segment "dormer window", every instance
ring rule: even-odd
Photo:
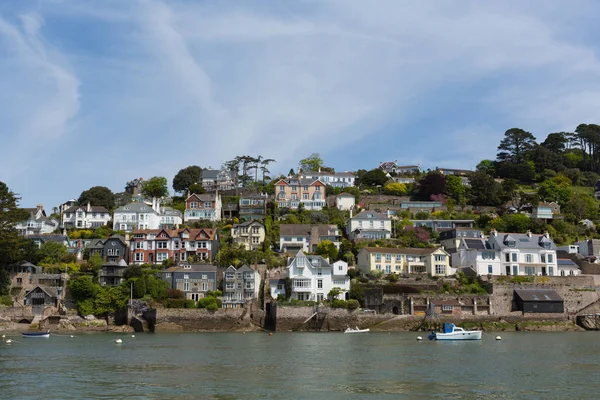
[[[141,209],[141,211],[146,211],[147,209],[147,207],[143,206],[139,209]]]
[[[510,247],[514,247],[516,246],[516,242],[514,241],[507,241],[506,244],[506,246]]]

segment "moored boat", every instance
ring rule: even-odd
[[[345,333],[365,333],[370,332],[370,330],[369,328],[363,329],[359,329],[358,327],[352,328],[348,327],[344,332]]]
[[[429,340],[481,340],[482,336],[482,331],[478,330],[465,330],[461,327],[457,327],[451,323],[444,323],[442,332],[433,332],[428,336]]]
[[[48,332],[41,331],[37,332],[23,332],[21,333],[23,338],[32,337],[50,338],[50,333]]]

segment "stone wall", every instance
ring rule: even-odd
[[[523,313],[519,311],[511,311],[512,303],[515,289],[553,289],[564,299],[565,313],[570,316],[577,313],[584,308],[597,301],[599,297],[597,292],[590,284],[589,277],[566,277],[561,279],[567,279],[581,283],[586,283],[585,285],[563,284],[552,283],[544,284],[524,284],[520,285],[514,284],[493,284],[492,309],[492,315],[505,316],[519,316]]]
[[[598,275],[600,275],[600,264],[592,263],[584,261],[579,261],[579,265],[581,269],[583,274]]]
[[[32,307],[28,306],[22,307],[10,307],[0,306],[0,318],[11,320],[18,319],[22,317],[26,317],[29,318],[33,316]]]
[[[393,315],[387,314],[368,314],[357,310],[337,309],[329,309],[320,331],[342,331],[349,327],[370,328],[393,317]],[[312,307],[295,307],[278,305],[277,310],[277,326],[276,330],[281,332],[290,331],[309,331],[311,328],[309,323],[304,323],[314,312]]]
[[[246,331],[260,329],[264,315],[263,310],[249,309],[220,309],[216,311],[210,311],[203,309],[181,309],[159,308],[157,311],[157,320],[155,332],[193,332],[216,331]]]

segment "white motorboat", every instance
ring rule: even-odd
[[[352,328],[348,327],[344,332],[345,333],[365,333],[370,332],[370,330],[369,328],[363,329],[359,329],[358,327]]]
[[[478,330],[465,330],[461,327],[457,327],[451,323],[443,323],[443,332],[433,332],[428,336],[429,340],[481,340],[482,336],[482,331]]]

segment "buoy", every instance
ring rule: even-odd
[[[122,339],[116,339],[115,342],[117,344],[121,344],[122,343]]]
[[[417,338],[418,341],[421,341],[422,339],[421,335],[420,337],[419,335]]]
[[[5,338],[7,336],[3,334],[2,337],[3,338]]]
[[[13,342],[11,341],[13,340],[10,339],[6,340],[7,345],[8,344],[11,344]]]
[[[497,340],[501,340],[502,339],[501,336],[496,336],[495,339]]]
[[[135,338],[135,335],[131,335],[132,338]]]
[[[71,335],[69,336],[72,338],[75,336]]]
[[[274,334],[271,332],[270,331],[269,336],[272,336]]]
[[[246,333],[244,330],[243,334],[245,335]]]

